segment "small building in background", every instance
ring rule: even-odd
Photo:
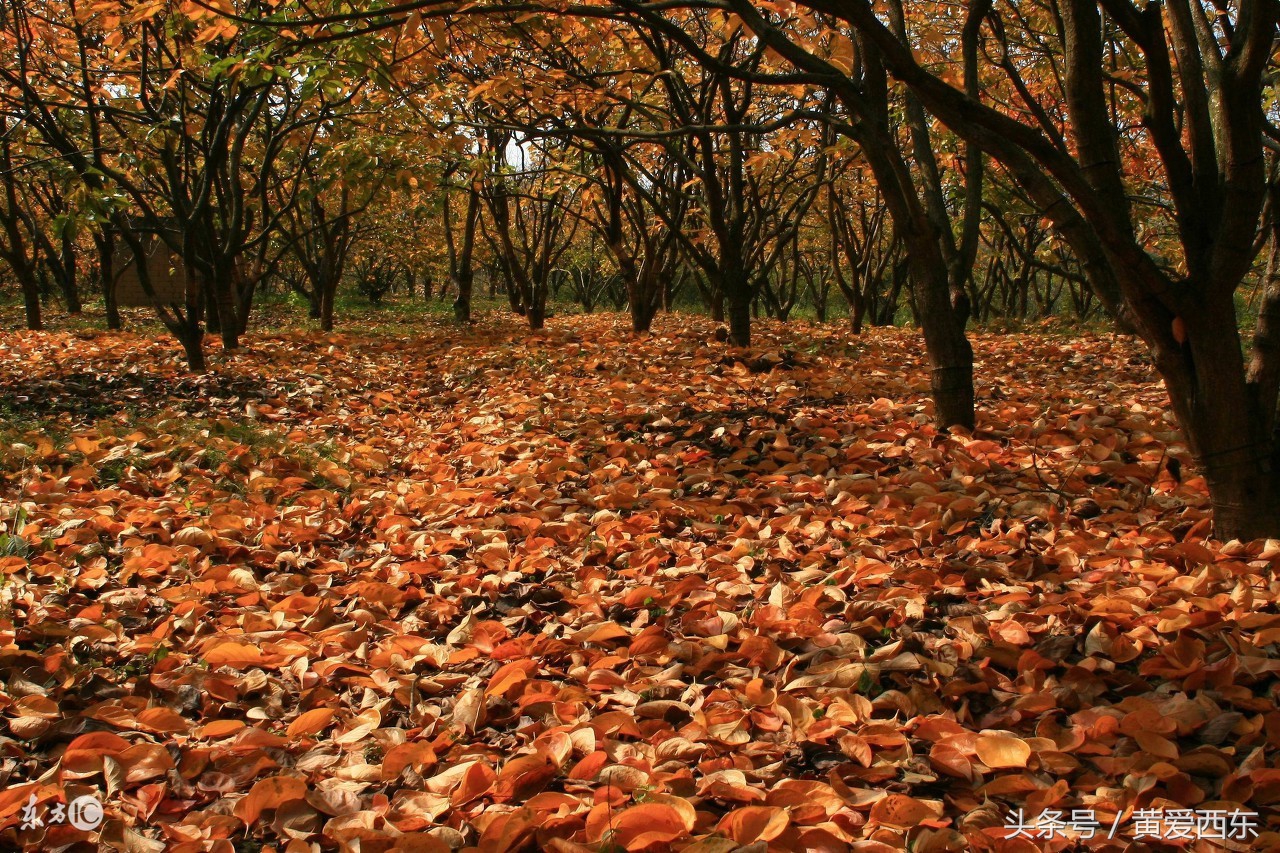
[[[160,235],[161,226],[138,223],[133,227],[146,248],[145,262],[151,287],[160,304],[180,304],[184,302],[187,282],[187,271],[180,255],[174,252]],[[115,254],[113,261],[115,294],[118,306],[126,307],[150,307],[153,303],[142,285],[133,251],[128,241],[118,237],[115,243]]]

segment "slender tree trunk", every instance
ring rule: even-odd
[[[456,247],[450,230],[448,244],[450,260],[450,277],[457,293],[453,306],[454,319],[460,324],[469,324],[471,320],[471,305],[474,279],[473,256],[481,202],[480,184],[474,180],[469,186],[467,204],[460,244]],[[450,226],[446,210],[446,227]],[[447,283],[442,289],[442,296],[447,287]]]
[[[105,230],[95,236],[95,243],[98,250],[99,262],[100,287],[102,292],[107,326],[108,330],[120,330],[122,326],[117,297],[114,264],[115,237]]]
[[[43,330],[39,286],[33,277],[22,276],[22,285],[26,322],[28,330],[37,331]]]
[[[203,348],[203,332],[197,327],[193,329],[187,328],[180,330],[173,330],[183,349],[189,369],[193,372],[199,374],[204,374],[207,370]]]
[[[75,246],[70,234],[67,230],[61,237],[61,273],[58,277],[68,313],[72,315],[78,315],[82,313],[82,306],[78,290],[75,250]]]
[[[471,304],[474,275],[469,266],[465,269],[459,269],[454,278],[454,285],[457,295],[453,304],[453,313],[456,321],[460,324],[469,324],[471,320]]]
[[[526,316],[531,330],[539,330],[545,327],[546,312],[545,308],[546,300],[546,293],[545,284],[540,290],[536,289],[526,311]]]
[[[250,281],[239,289],[239,298],[236,307],[237,329],[238,335],[243,335],[247,333],[249,319],[257,289],[258,281]]]
[[[970,429],[975,425],[972,349],[965,335],[969,309],[962,287],[954,287],[945,258],[942,241],[944,236],[930,219],[918,196],[902,153],[882,134],[865,133],[860,141],[906,249],[906,269],[913,306],[924,336],[931,375],[930,383],[935,403],[935,420],[939,427],[963,426]]]
[[[860,298],[851,302],[850,311],[850,320],[852,333],[859,336],[863,330],[866,308],[865,301]]]
[[[205,325],[209,333],[220,335],[222,331],[221,320],[213,289],[205,282],[201,282],[201,295],[202,315],[205,320]],[[198,275],[192,268],[188,266],[188,275]]]
[[[961,426],[972,429],[975,423],[973,372],[973,352],[965,332],[967,307],[954,304],[947,268],[930,260],[938,258],[936,238],[926,235],[907,235],[913,300],[926,345],[932,395],[935,403],[935,422],[941,427]]]
[[[729,340],[734,346],[746,347],[750,345],[751,335],[752,306],[753,300],[750,286],[745,271],[738,269],[728,269],[721,274],[722,292],[726,295],[728,306]]]
[[[334,329],[334,308],[337,286],[337,282],[334,277],[325,275],[319,295],[318,317],[320,321],[320,328],[327,333]]]
[[[714,322],[721,323],[725,322],[726,314],[725,296],[722,290],[712,280],[711,284],[713,288],[709,301],[709,305],[711,318]]]
[[[212,294],[214,311],[218,320],[218,332],[225,350],[233,350],[239,347],[240,322],[236,296],[234,276],[230,268],[220,268],[215,270],[210,289]]]

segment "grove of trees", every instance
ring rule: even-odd
[[[854,328],[914,322],[923,335],[938,426],[974,427],[975,366],[967,331],[977,322],[1054,318],[1104,325],[1145,343],[1210,491],[1221,538],[1280,537],[1280,0],[957,0],[950,2],[671,0],[494,3],[234,0],[10,0],[0,5],[0,282],[22,299],[28,328],[39,329],[51,303],[73,313],[101,298],[107,325],[120,327],[114,292],[121,256],[162,240],[188,270],[184,294],[155,300],[155,311],[197,372],[204,371],[208,334],[235,351],[265,295],[296,293],[323,329],[333,329],[342,287],[377,303],[389,293],[450,302],[458,323],[471,321],[474,299],[498,295],[535,330],[547,324],[555,299],[629,311],[635,332],[647,332],[659,311],[694,307],[725,323],[730,346],[749,347],[755,317],[847,317]],[[157,293],[139,264],[142,289]]]

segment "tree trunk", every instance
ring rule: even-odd
[[[962,334],[956,339],[950,339],[944,344],[929,344],[931,371],[931,389],[936,409],[935,420],[938,425],[944,427],[959,426],[972,429],[975,423],[975,409],[972,352],[966,338]],[[952,362],[948,364],[934,365],[943,360]]]
[[[637,300],[631,300],[630,310],[633,331],[637,333],[646,333],[650,331],[658,307],[653,301]]]
[[[245,335],[248,330],[248,323],[257,289],[258,281],[248,281],[239,291],[239,296],[236,307],[237,335]]]
[[[189,369],[193,372],[199,374],[204,374],[207,370],[203,349],[203,332],[198,327],[191,329],[173,330],[183,348]]]
[[[655,295],[653,291],[652,258],[646,258],[642,268],[619,244],[612,246],[615,259],[626,288],[628,307],[632,322],[632,330],[636,333],[648,332],[656,312]]]
[[[1194,315],[1172,320],[1180,327],[1171,346],[1153,345],[1153,354],[1193,454],[1207,481],[1214,513],[1215,533],[1220,539],[1246,539],[1280,536],[1280,446],[1275,430],[1277,420],[1275,386],[1255,363],[1246,369],[1239,336],[1235,331],[1234,302],[1230,292],[1219,288],[1217,298],[1205,298]],[[1257,333],[1267,348],[1274,333],[1266,316]]]
[[[122,325],[116,293],[114,262],[115,238],[109,233],[105,231],[95,236],[99,257],[99,267],[100,285],[104,301],[107,328],[114,331],[122,329]]]
[[[860,335],[863,330],[865,315],[865,302],[860,298],[850,305],[850,316],[851,330],[854,335]]]
[[[230,269],[219,269],[212,283],[212,291],[215,310],[218,320],[219,332],[224,350],[234,350],[239,347],[240,321],[236,298],[234,278]]]
[[[710,301],[710,306],[711,318],[714,322],[723,323],[726,317],[725,302],[724,293],[718,290],[712,294]]]
[[[1213,507],[1215,536],[1223,540],[1238,539],[1243,541],[1280,536],[1280,461],[1280,455],[1273,447],[1268,457],[1254,459],[1251,455],[1228,448],[1215,451],[1224,455],[1202,461]],[[1227,442],[1240,440],[1238,436],[1228,436]],[[1219,445],[1225,443],[1219,440],[1212,444]]]
[[[27,330],[38,331],[43,330],[39,285],[33,277],[22,276],[22,286]]]
[[[729,270],[722,277],[722,292],[726,294],[728,305],[729,341],[736,346],[745,347],[750,346],[752,310],[752,294],[745,273],[739,270]]]
[[[468,263],[467,269],[458,269],[453,282],[457,295],[452,307],[455,319],[459,324],[469,324],[471,320],[471,304],[474,275]]]
[[[914,252],[908,246],[909,257],[912,263],[911,284],[919,322],[925,338],[932,394],[935,404],[935,421],[939,427],[961,426],[972,429],[975,423],[973,372],[973,352],[965,333],[967,310],[953,304],[946,269],[927,262],[928,245]],[[920,241],[931,239],[925,235]]]
[[[533,330],[539,330],[545,327],[545,298],[539,299],[535,296],[528,307],[526,313],[530,328]]]
[[[209,333],[221,335],[221,320],[212,289],[202,283],[201,292],[202,297],[201,304],[205,325]],[[188,266],[188,275],[198,275],[192,268]]]
[[[334,329],[334,305],[337,286],[337,282],[327,278],[323,284],[319,297],[319,312],[320,328],[327,333]]]
[[[61,250],[62,258],[62,274],[58,277],[68,313],[72,315],[78,315],[82,313],[82,306],[78,289],[75,249],[75,245],[69,231],[64,231]]]

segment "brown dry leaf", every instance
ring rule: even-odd
[[[305,737],[317,734],[327,727],[336,715],[336,710],[332,708],[316,708],[303,713],[290,723],[287,729],[287,734],[291,737]]]
[[[1031,747],[1022,739],[1008,734],[994,732],[979,734],[975,747],[978,758],[991,769],[1001,769],[1010,768],[1025,769],[1032,753]]]
[[[452,718],[454,724],[469,732],[476,732],[484,718],[485,706],[485,691],[480,688],[472,688],[461,693],[453,705]]]
[[[237,802],[234,811],[235,815],[248,826],[252,826],[266,810],[275,809],[287,802],[304,799],[308,790],[305,780],[291,776],[273,776],[260,780],[254,784],[246,796]]]
[[[666,846],[685,836],[690,830],[685,814],[680,810],[668,804],[646,802],[632,807],[618,814],[612,822],[613,841],[628,850],[644,850],[655,845]]]
[[[734,810],[723,817],[716,828],[740,844],[749,844],[772,841],[785,832],[790,823],[790,817],[786,809],[765,806],[748,806]]]
[[[869,816],[875,822],[899,828],[908,828],[916,826],[923,821],[935,819],[941,816],[941,810],[938,806],[909,796],[898,794],[888,794],[873,805]]]

